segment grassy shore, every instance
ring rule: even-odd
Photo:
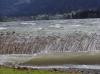
[[[82,74],[78,72],[69,72],[65,71],[67,72],[54,71],[42,70],[25,70],[17,69],[5,68],[0,68],[0,74]]]

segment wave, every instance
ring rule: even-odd
[[[0,30],[8,29],[7,28],[3,27],[0,27]]]
[[[25,22],[21,22],[20,24],[25,25],[30,25],[34,26],[36,23]]]
[[[56,25],[51,25],[48,27],[55,28],[60,28],[64,27],[60,24],[54,24]]]

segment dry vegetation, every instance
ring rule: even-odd
[[[29,35],[25,36],[20,34],[18,34],[14,32],[10,33],[12,32],[3,32],[1,33],[0,34],[0,54],[28,54],[39,53],[44,51],[48,51],[48,52],[52,51],[59,52],[71,51],[75,52],[80,51],[93,51],[100,50],[100,35],[98,35],[95,33],[88,34],[86,33],[81,32],[75,33],[77,32],[67,34],[65,35],[57,35],[41,36],[27,36]]]

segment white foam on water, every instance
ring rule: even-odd
[[[76,27],[80,27],[82,25],[70,25]]]
[[[53,25],[48,26],[50,27],[57,28],[62,28],[61,24],[57,24]]]
[[[44,29],[40,27],[38,28],[37,29],[37,30],[41,30]]]
[[[34,28],[36,27],[31,28],[35,30],[33,31],[40,31],[44,29],[45,28],[40,27]]]
[[[36,23],[27,23],[31,25],[36,25]]]
[[[21,24],[26,25],[29,23],[23,22],[19,23]]]
[[[22,22],[19,24],[28,25],[35,25],[37,23],[32,23],[26,22]]]
[[[8,29],[7,28],[3,27],[0,27],[0,30]]]

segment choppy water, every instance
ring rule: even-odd
[[[0,22],[0,31],[7,31],[5,30],[10,31],[15,31],[21,33],[29,33],[33,35],[37,35],[41,34],[42,35],[56,33],[62,33],[62,34],[76,31],[80,31],[88,33],[95,33],[100,34],[100,19],[72,19],[68,20],[44,20],[40,21],[42,20],[36,21],[26,21],[10,22]],[[0,64],[3,64],[8,61],[12,62],[14,59],[14,63],[19,61],[15,61],[16,57],[13,57],[8,55],[4,56],[6,55],[1,55],[0,62],[1,60]],[[100,69],[100,66],[96,65],[71,65],[70,67],[76,68],[80,68],[93,69]],[[55,67],[53,68],[57,67],[61,67],[61,68],[65,66],[52,66],[46,67],[48,66],[44,67],[46,66],[42,67],[32,67],[35,68],[49,68],[53,67],[51,68]],[[17,59],[19,59],[18,56]],[[68,67],[69,66],[65,67],[68,68]],[[24,58],[23,60],[25,60]]]
[[[28,32],[34,34],[39,34],[37,33],[41,34],[39,33],[44,34],[59,33],[64,33],[76,31],[82,31],[90,33],[93,32],[100,33],[100,19],[72,19],[68,20],[45,20],[31,21],[24,21],[10,22],[6,22],[0,23],[0,30],[6,30],[4,29],[10,30],[14,30],[18,32]]]
[[[72,33],[76,31],[76,32],[80,31],[88,33],[93,33],[100,34],[100,19],[70,19],[68,20],[45,20],[29,21],[25,21],[9,22],[0,22],[0,31],[13,31],[24,34],[25,32],[25,34],[29,34],[33,36],[41,35],[45,36],[44,35],[57,34],[64,34],[72,32]],[[37,40],[38,42],[37,44],[37,42],[33,45],[31,46],[36,46],[41,49],[41,51],[42,49],[43,51],[42,46],[41,42],[46,42],[44,41],[48,42],[48,44],[43,46],[44,49],[51,49],[55,49],[55,48],[60,50],[60,48],[65,47],[67,47],[62,49],[67,50],[71,50],[75,49],[77,50],[81,48],[83,48],[83,49],[80,50],[85,50],[89,49],[90,50],[92,49],[97,50],[99,49],[100,37],[99,35],[86,35],[82,34],[84,35],[80,35],[78,36],[74,35],[74,39],[76,37],[75,41],[73,38],[73,35],[69,36],[68,35],[66,40],[66,35],[64,39],[64,36],[59,36],[62,38],[55,38],[57,39],[50,44],[50,40],[49,43],[48,40],[50,39],[52,39],[48,37],[44,37],[42,40],[40,37],[40,42],[38,39],[34,39],[35,41]],[[16,43],[21,42],[21,39],[17,38],[17,41],[15,41]],[[73,41],[68,45],[67,45],[69,41],[68,40],[69,39],[70,39],[70,41]],[[88,43],[90,45],[89,48],[84,48],[86,47],[88,47]],[[28,38],[29,40],[30,43],[32,39]],[[9,41],[9,38],[5,38],[5,39]],[[77,38],[80,38],[80,41],[77,40]],[[66,42],[60,40],[62,40],[63,39],[68,41],[64,41]],[[81,36],[85,36],[83,38],[83,40]],[[83,46],[78,46],[81,44]],[[11,36],[12,38],[13,40],[13,36]],[[27,46],[29,44],[28,42]],[[65,46],[62,45],[66,44],[65,45]],[[46,38],[47,40],[45,40]],[[39,44],[40,44],[41,44],[40,46]],[[89,37],[86,37],[87,36]],[[7,45],[7,42],[6,43]],[[14,45],[14,42],[13,43]]]

